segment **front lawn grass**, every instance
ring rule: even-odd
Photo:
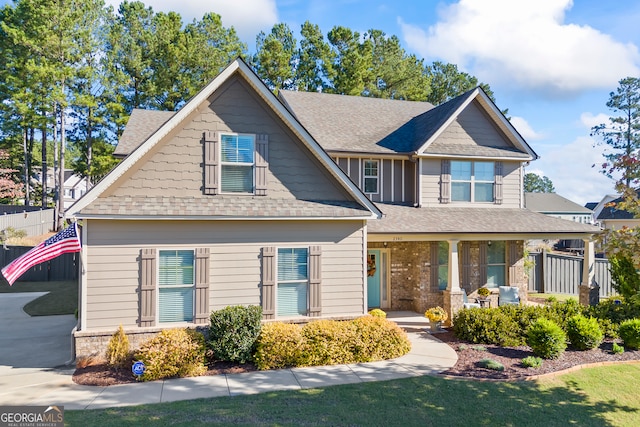
[[[531,382],[510,383],[455,380],[427,376],[390,381],[354,384],[298,391],[281,391],[252,395],[216,398],[101,410],[65,411],[66,424],[72,426],[178,426],[211,425],[343,426],[558,426],[627,426],[640,424],[640,406],[635,389],[640,377],[640,365],[630,364],[586,369],[558,377]]]
[[[78,285],[77,281],[37,282],[17,282],[10,286],[4,280],[0,285],[0,293],[41,292],[49,292],[24,306],[24,311],[31,316],[61,315],[70,314],[74,314],[78,304]]]

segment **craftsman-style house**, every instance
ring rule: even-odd
[[[523,256],[524,240],[546,236],[589,240],[597,228],[533,213],[523,208],[522,178],[524,165],[538,157],[479,87],[436,108],[428,103],[281,91],[277,98],[239,58],[177,112],[134,110],[115,152],[124,160],[67,211],[69,216],[82,221],[83,241],[79,320],[74,336],[77,356],[103,349],[112,333],[121,323],[134,342],[165,327],[206,325],[210,311],[237,304],[261,304],[265,320],[305,321],[321,318],[353,318],[374,308],[421,311],[440,304],[452,312],[462,306],[462,287],[469,295],[482,286],[517,285],[526,299],[526,283]]]

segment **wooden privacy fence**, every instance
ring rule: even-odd
[[[18,281],[36,282],[37,281],[55,281],[78,280],[78,265],[80,261],[79,253],[67,253],[58,257],[37,265],[31,268],[20,277]],[[8,246],[5,250],[0,246],[0,265],[4,267],[23,254],[32,249],[32,247],[16,246]],[[0,276],[2,281],[6,282],[3,276]]]
[[[25,207],[25,211],[11,214],[5,213],[0,215],[0,231],[4,230],[10,227],[17,231],[25,231],[27,236],[39,236],[49,232],[53,226],[54,213],[53,209],[36,210],[26,209]]]
[[[528,291],[533,292],[579,295],[579,289],[582,279],[583,257],[579,256],[550,253],[544,252],[533,252],[529,254],[529,259],[535,264],[529,273]],[[607,259],[596,258],[594,264],[594,279],[600,287],[599,294],[602,299],[616,294],[611,284],[612,280],[609,269],[609,263]]]

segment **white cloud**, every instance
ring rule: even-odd
[[[533,172],[547,177],[552,181],[557,193],[575,202],[583,205],[587,202],[601,200],[603,196],[614,192],[614,182],[600,173],[600,166],[603,162],[602,153],[602,147],[594,146],[594,140],[589,137],[583,136],[577,138],[569,144],[551,147],[541,152],[541,158],[533,163],[527,168],[526,172]]]
[[[595,115],[589,112],[585,112],[580,115],[580,123],[590,130],[593,127],[605,123],[609,123],[609,115],[602,113]]]
[[[178,2],[174,0],[144,0],[145,5],[153,8],[157,12],[165,12],[174,11],[180,13],[184,23],[189,23],[195,19],[200,20],[205,13],[214,12],[221,16],[223,25],[227,27],[234,27],[241,40],[248,44],[250,50],[255,47],[255,38],[260,31],[268,31],[278,21],[278,17],[275,0],[215,0],[211,1],[195,0],[182,0]],[[106,0],[107,4],[113,5],[116,10],[120,4],[120,0]]]
[[[529,141],[541,139],[545,136],[535,131],[525,119],[521,117],[514,116],[509,119],[511,123],[525,140]]]
[[[578,25],[564,22],[565,12],[572,7],[572,0],[462,0],[441,10],[440,21],[426,30],[399,20],[403,36],[408,46],[427,59],[441,59],[453,63],[477,76],[483,81],[509,83],[521,87],[544,91],[550,94],[577,92],[585,89],[615,86],[621,77],[640,74],[640,56],[637,46],[616,41],[612,37],[586,25]]]

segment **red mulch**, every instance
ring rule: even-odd
[[[478,344],[473,344],[459,340],[452,332],[447,331],[434,336],[452,347],[457,352],[458,360],[455,366],[442,374],[470,378],[504,380],[515,380],[564,370],[575,366],[600,362],[621,361],[640,361],[640,351],[628,350],[621,354],[612,354],[613,340],[606,340],[599,348],[586,351],[573,350],[569,347],[560,358],[553,360],[544,360],[541,368],[527,368],[521,365],[521,360],[525,357],[534,355],[530,348],[525,346],[517,347],[502,347],[494,345]],[[105,364],[98,364],[77,369],[73,375],[73,381],[78,384],[87,385],[104,386],[137,382],[130,370],[112,370]],[[226,362],[217,362],[209,366],[205,375],[215,375],[248,372],[257,370],[255,366],[251,364],[240,365]],[[480,367],[476,364],[481,360],[487,358],[492,359],[504,365],[505,371],[497,371]]]

